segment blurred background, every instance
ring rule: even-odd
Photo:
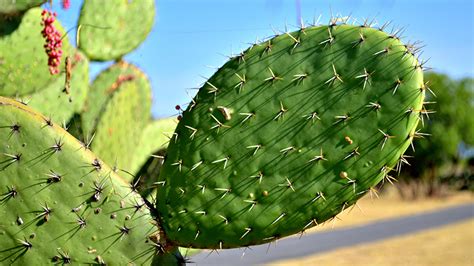
[[[381,239],[370,239],[354,244],[346,245],[343,238],[334,248],[311,251],[302,254],[295,252],[274,262],[275,252],[253,253],[268,259],[262,262],[282,265],[306,265],[310,264],[337,265],[474,265],[474,222],[473,218],[474,160],[474,1],[468,0],[349,0],[343,1],[299,0],[157,0],[157,17],[154,28],[145,42],[125,59],[139,66],[148,74],[153,86],[153,114],[157,119],[176,115],[175,104],[185,105],[196,92],[193,88],[197,88],[221,65],[233,54],[237,54],[256,41],[287,30],[296,30],[302,23],[308,25],[314,22],[327,23],[332,16],[350,16],[361,23],[366,19],[373,21],[375,27],[391,21],[389,30],[403,28],[403,41],[420,41],[424,51],[420,57],[428,61],[427,65],[432,69],[425,75],[433,94],[428,95],[427,113],[422,131],[432,136],[417,140],[413,148],[408,151],[408,165],[404,165],[394,186],[379,188],[379,199],[375,199],[375,192],[362,200],[359,208],[343,213],[340,218],[309,233],[314,234],[373,225],[391,219],[400,219],[429,212],[442,213],[450,208],[465,206],[462,212],[468,212],[467,218],[444,223],[412,232],[400,232]],[[57,7],[58,17],[67,29],[76,26],[81,1],[72,1],[71,10],[64,11]],[[111,63],[92,63],[92,78]],[[205,264],[214,262],[215,253],[202,260],[199,256],[190,258]],[[253,262],[244,258],[236,262],[243,265]],[[298,249],[297,241],[293,248]]]

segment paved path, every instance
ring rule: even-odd
[[[365,225],[342,229],[306,234],[301,237],[295,236],[279,240],[276,245],[272,243],[269,249],[269,244],[254,246],[245,250],[245,255],[242,257],[244,249],[232,249],[219,251],[219,254],[215,253],[203,252],[190,258],[191,261],[199,265],[249,265],[262,264],[280,260],[312,255],[333,250],[333,249],[351,246],[363,243],[367,243],[392,237],[400,236],[457,222],[465,219],[474,218],[474,204],[470,203],[444,209],[401,218],[384,220],[371,223]]]

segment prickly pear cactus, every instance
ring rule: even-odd
[[[61,128],[49,122],[48,118],[15,101],[0,97],[0,264],[34,265],[61,264],[104,264],[115,265],[131,263],[139,265],[151,262],[155,253],[156,227],[142,199],[128,187],[127,183],[80,143]]]
[[[179,245],[202,248],[230,248],[264,243],[301,231],[330,219],[353,204],[380,181],[390,181],[389,171],[395,166],[417,133],[416,128],[424,97],[424,88],[421,66],[412,53],[411,48],[396,37],[370,27],[333,24],[329,26],[312,27],[281,35],[255,45],[230,60],[206,82],[185,112],[168,147],[168,152],[159,179],[160,186],[157,196],[157,207],[163,227],[170,240]]]
[[[49,75],[48,66],[48,58],[45,54],[43,45],[44,41],[41,32],[42,28],[40,24],[41,20],[41,8],[32,8],[26,12],[17,28],[10,32],[10,30],[4,34],[0,34],[0,77],[3,77],[0,81],[0,96],[21,97],[43,89],[49,84],[55,80],[60,79],[56,76]],[[74,49],[70,48],[67,38],[63,38],[63,48],[64,52],[63,57],[75,54]],[[62,34],[64,31],[57,21],[54,24]],[[59,68],[64,70],[64,61]],[[63,77],[60,81],[64,82]]]
[[[28,100],[28,105],[51,118],[51,120],[57,123],[67,123],[74,113],[82,111],[85,100],[86,102],[87,93],[89,89],[89,67],[88,69],[89,61],[81,52],[77,51],[70,56],[71,64],[71,77],[69,81],[69,90],[66,94],[65,87],[66,73],[62,73],[44,88],[38,92],[25,96]]]
[[[105,6],[103,0],[89,0],[83,2],[80,18],[78,23],[80,28],[79,48],[92,60],[103,61],[118,59],[135,49],[148,35],[153,25],[155,13],[155,0],[127,1],[109,1]]]
[[[136,67],[125,62],[119,62],[100,74],[93,83],[82,115],[82,124],[85,135],[95,135],[92,145],[92,150],[100,156],[105,161],[121,169],[128,171],[132,168],[134,152],[138,147],[143,130],[150,120],[151,98],[151,88],[148,80],[145,74]]]

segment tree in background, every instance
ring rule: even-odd
[[[415,157],[409,159],[410,166],[405,164],[400,175],[399,191],[403,198],[415,198],[419,196],[439,196],[445,184],[449,184],[457,189],[474,189],[473,153],[474,145],[474,78],[464,78],[460,80],[454,80],[443,74],[433,73],[428,73],[425,80],[429,81],[428,85],[436,97],[432,95],[427,95],[428,104],[425,105],[427,115],[424,115],[424,127],[420,130],[432,136],[416,140],[414,144],[415,150],[407,153]],[[431,111],[436,112],[430,116]]]

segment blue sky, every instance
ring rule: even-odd
[[[175,114],[174,106],[178,104],[185,105],[191,98],[196,92],[186,89],[199,87],[214,71],[213,67],[220,66],[227,60],[226,56],[240,52],[256,40],[270,36],[276,31],[285,31],[285,24],[291,30],[295,31],[299,16],[308,23],[321,16],[321,22],[327,23],[331,16],[331,11],[334,15],[351,16],[360,20],[366,18],[375,19],[379,25],[391,20],[393,26],[405,28],[404,41],[422,41],[425,46],[422,58],[426,59],[430,58],[428,65],[436,71],[448,74],[455,78],[474,77],[474,0],[341,0],[337,1],[319,0],[156,0],[157,15],[154,27],[146,41],[136,50],[125,57],[126,60],[140,66],[149,77],[152,83],[154,97],[152,112],[155,117],[167,117]],[[71,9],[65,12],[60,10],[56,3],[55,10],[66,29],[76,25],[81,1],[73,0]],[[91,66],[92,73],[91,79],[111,63],[96,63]],[[119,0],[103,0],[104,4]]]

